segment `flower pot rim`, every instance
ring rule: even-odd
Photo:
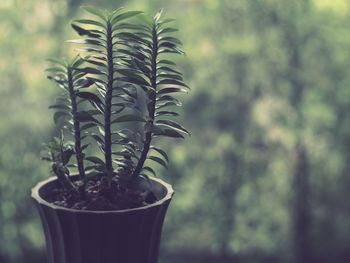
[[[62,207],[49,202],[40,196],[39,191],[41,188],[52,182],[57,181],[57,177],[51,177],[39,182],[32,188],[31,192],[31,196],[34,200],[40,204],[52,208],[50,209],[58,210],[75,213],[80,213],[85,214],[83,213],[94,214],[119,214],[142,210],[162,205],[165,202],[171,199],[174,194],[174,191],[171,185],[158,178],[149,177],[150,180],[155,182],[163,186],[167,192],[164,197],[157,201],[151,204],[144,206],[135,208],[119,210],[105,210],[100,211],[92,210],[84,210],[69,208]]]

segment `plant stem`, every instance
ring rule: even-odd
[[[52,169],[53,173],[57,176],[58,180],[62,185],[63,188],[69,192],[71,192],[79,195],[80,194],[79,191],[72,181],[70,180],[68,175],[64,172],[64,165],[63,167],[62,163],[53,163],[52,165]]]
[[[153,91],[149,97],[151,105],[148,107],[149,111],[149,116],[151,120],[151,124],[154,125],[155,109],[156,104],[157,72],[157,66],[158,44],[158,35],[156,30],[156,26],[154,23],[152,31],[152,40],[153,44],[152,48],[151,67],[151,73],[150,78],[151,84]],[[133,179],[134,178],[139,175],[142,169],[147,158],[148,153],[151,145],[152,137],[152,130],[145,133],[145,138],[142,152],[141,153],[140,158],[132,175]]]
[[[110,20],[107,23],[106,42],[107,40],[107,51],[108,73],[107,91],[106,89],[104,116],[104,126],[105,134],[104,138],[105,146],[105,158],[106,170],[107,176],[111,177],[113,173],[112,158],[111,132],[111,110],[113,83],[114,74],[113,55],[113,45],[112,40],[113,42],[112,30]]]
[[[83,161],[84,156],[82,152],[81,145],[80,123],[77,119],[77,106],[76,95],[74,89],[73,81],[72,70],[73,69],[69,68],[67,73],[68,77],[68,85],[71,102],[72,109],[71,111],[73,118],[73,130],[75,141],[75,150],[78,169],[80,179],[84,179],[85,178],[84,159]]]

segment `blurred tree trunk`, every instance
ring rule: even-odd
[[[293,213],[293,240],[295,252],[295,262],[300,263],[305,263],[309,262],[310,246],[309,236],[311,215],[310,214],[309,199],[310,195],[309,180],[309,175],[307,149],[305,144],[301,139],[297,139],[293,154],[295,157],[295,161],[293,171]],[[299,51],[300,46],[293,41],[298,40],[295,33],[289,34],[287,29],[287,38],[290,54],[290,67],[288,76],[290,77],[290,83],[293,90],[290,97],[290,104],[294,107],[298,117],[296,130],[297,138],[303,137],[302,131],[304,124],[303,115],[301,111],[304,89],[305,91],[305,86],[299,75],[302,68]]]
[[[232,239],[232,233],[235,228],[236,206],[237,193],[242,184],[242,180],[241,165],[242,160],[231,150],[224,153],[223,157],[225,160],[227,172],[226,173],[221,181],[219,192],[221,203],[222,214],[221,212],[222,219],[219,225],[219,230],[218,230],[221,234],[219,238],[219,250],[220,256],[223,261],[230,258],[232,253],[230,246],[230,243]]]
[[[309,198],[310,194],[309,179],[309,166],[307,152],[304,144],[301,142],[296,145],[295,150],[295,161],[294,166],[293,187],[294,191],[293,210],[293,237],[295,253],[295,262],[302,263],[306,263],[310,262],[310,258],[311,252],[309,233],[311,220],[310,215],[310,211]]]
[[[294,28],[285,31],[289,54],[290,54],[288,75],[292,89],[290,97],[290,102],[297,114],[298,118],[296,126],[296,131],[297,141],[294,148],[295,161],[293,171],[293,222],[293,241],[295,252],[295,262],[300,263],[305,263],[309,262],[310,248],[311,250],[309,237],[311,214],[310,216],[309,197],[310,197],[308,161],[306,144],[302,140],[303,134],[302,130],[304,126],[304,120],[301,107],[302,107],[303,95],[305,90],[305,86],[300,76],[303,67],[301,63],[300,50],[300,39]]]
[[[308,236],[309,236],[310,223],[309,190],[309,175],[307,151],[306,145],[298,139],[294,148],[294,152],[295,160],[293,172],[293,191],[294,189],[293,198],[293,240],[295,252],[295,262],[302,263],[310,262],[309,257],[310,244]],[[289,42],[291,54],[290,61],[290,81],[293,91],[290,98],[291,105],[295,108],[298,116],[297,125],[297,137],[304,137],[301,131],[304,125],[303,116],[301,112],[301,103],[303,99],[304,88],[305,90],[304,84],[300,79],[298,75],[302,68],[300,60],[299,49],[298,44],[294,45],[292,39],[296,39],[293,33],[288,40]]]
[[[220,203],[220,221],[218,225],[218,239],[220,258],[221,262],[232,262],[232,256],[237,253],[231,245],[231,241],[233,240],[236,226],[237,204],[237,198],[242,185],[250,179],[250,166],[261,166],[256,160],[251,160],[245,152],[257,141],[260,141],[260,135],[252,135],[257,128],[254,118],[252,116],[252,110],[257,100],[260,98],[259,87],[256,83],[249,81],[255,73],[253,62],[256,55],[240,49],[227,51],[224,47],[217,45],[222,54],[223,67],[225,71],[224,75],[230,76],[229,79],[231,86],[222,99],[222,111],[226,113],[224,118],[222,115],[217,121],[217,126],[221,132],[231,134],[234,144],[225,145],[222,154],[222,159],[226,168],[219,181],[217,190]],[[246,8],[248,3],[242,1],[219,1],[219,10],[220,18],[218,28],[220,28],[219,34],[222,39],[244,39],[248,38],[251,30],[250,18]],[[263,168],[259,172],[263,175],[264,173]]]
[[[310,205],[309,168],[307,152],[307,147],[304,141],[304,134],[305,122],[302,110],[306,85],[303,76],[304,65],[302,59],[302,51],[307,39],[307,35],[297,23],[298,19],[304,19],[311,14],[310,1],[304,1],[301,3],[297,2],[293,2],[289,5],[290,13],[286,13],[282,16],[278,17],[277,22],[281,28],[282,36],[282,42],[285,47],[288,62],[285,77],[290,84],[291,90],[289,97],[289,101],[294,110],[297,115],[297,119],[295,125],[296,142],[293,155],[295,158],[292,181],[293,187],[292,231],[292,235],[295,259],[296,263],[306,263],[310,262],[311,249],[311,245],[309,237],[311,221]]]

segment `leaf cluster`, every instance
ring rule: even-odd
[[[111,12],[92,7],[83,7],[93,18],[75,20],[71,26],[81,38],[67,41],[79,45],[78,50],[81,54],[70,62],[51,59],[53,66],[47,69],[49,76],[64,92],[50,108],[55,109],[54,118],[55,123],[63,125],[66,134],[72,137],[70,153],[75,156],[76,162],[72,164],[69,159],[62,161],[62,150],[55,140],[50,144],[48,160],[63,167],[65,175],[69,175],[69,167],[75,167],[80,178],[86,182],[88,175],[99,174],[108,178],[110,183],[113,179],[122,184],[129,183],[139,176],[146,177],[156,174],[149,162],[155,162],[166,167],[169,160],[165,151],[154,145],[154,138],[159,137],[184,138],[184,134],[189,134],[187,130],[174,119],[178,116],[176,108],[181,106],[177,93],[188,92],[189,88],[184,82],[182,74],[176,69],[176,64],[167,57],[173,54],[182,54],[181,41],[172,35],[178,30],[168,25],[174,20],[163,18],[162,9],[152,18],[141,16],[141,11],[125,11],[122,7]],[[101,152],[99,156],[87,156],[84,152],[90,144],[97,145]],[[61,136],[61,145],[65,145]]]

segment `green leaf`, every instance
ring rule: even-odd
[[[105,137],[105,132],[104,127],[100,126],[98,126],[98,130],[100,134],[104,137]]]
[[[73,75],[73,79],[72,77],[73,82],[74,82],[82,78],[87,74],[83,72],[81,72],[76,70],[76,68],[72,68],[73,72],[72,71]]]
[[[100,18],[106,22],[107,22],[106,12],[102,10],[95,7],[87,6],[83,6],[82,8],[88,12]]]
[[[159,127],[150,122],[147,122],[144,126],[144,130],[147,134],[147,132],[157,133],[161,133],[162,131],[163,130]]]
[[[96,53],[105,55],[105,52],[101,50],[95,48],[83,47],[81,48],[76,49],[79,51],[85,52]]]
[[[180,88],[175,87],[171,87],[169,88],[164,88],[160,90],[157,91],[157,94],[160,95],[165,94],[178,92],[182,92],[187,93],[187,90]]]
[[[107,62],[107,61],[106,57],[102,56],[95,55],[91,55],[90,58],[93,59],[102,60],[103,62]]]
[[[136,74],[138,73],[133,69],[121,68],[119,68],[114,71],[124,76],[131,77],[140,77]]]
[[[55,73],[60,72],[58,73],[63,73],[65,76],[67,72],[64,68],[60,67],[51,67],[46,69],[45,70],[45,71]]]
[[[110,14],[110,18],[112,18],[118,14],[118,12],[119,12],[124,9],[124,7],[120,7],[112,11],[111,16]]]
[[[58,120],[62,117],[69,116],[71,115],[67,112],[61,111],[57,111],[59,112],[55,112],[54,115],[53,120],[54,118],[54,123],[57,124]]]
[[[167,162],[169,162],[169,160],[168,156],[165,151],[157,147],[153,146],[150,147],[150,148],[156,151],[164,157]]]
[[[157,119],[156,124],[161,125],[167,126],[171,128],[176,129],[180,131],[189,135],[191,134],[182,126],[176,122],[171,120],[158,120]]]
[[[145,56],[139,52],[137,52],[134,50],[132,51],[127,49],[119,48],[114,51],[117,52],[121,55],[119,56],[115,56],[112,58],[117,59],[121,59],[125,61],[126,61],[128,57],[139,60],[144,63],[146,63],[145,60]],[[123,44],[127,46],[129,44],[126,44],[131,42],[135,40],[125,40],[125,38]],[[132,50],[135,47],[131,47]]]
[[[119,23],[121,21],[132,17],[140,14],[144,12],[140,11],[128,11],[123,13],[122,13],[116,16],[112,19],[111,24]]]
[[[84,62],[85,60],[85,58],[84,58],[79,55],[78,55],[71,61],[73,62],[71,62],[69,67],[73,69],[76,68],[80,67]],[[74,71],[73,73],[75,73]]]
[[[104,80],[92,77],[89,76],[88,79],[91,79],[89,80],[94,81],[95,84],[100,88],[104,89],[104,85],[107,85],[106,81],[104,81]]]
[[[168,101],[166,102],[157,104],[156,107],[157,111],[158,110],[165,107],[172,106],[181,106],[181,102],[180,105],[178,102],[172,101]]]
[[[81,146],[81,151],[84,151],[89,145],[90,144],[85,144]]]
[[[104,166],[105,165],[104,161],[99,158],[95,156],[90,156],[92,157],[86,157],[85,160],[92,162],[96,164]]]
[[[132,103],[133,104],[135,103],[135,99],[125,94],[116,94],[118,95],[114,95],[113,97],[117,97],[128,103]]]
[[[77,93],[77,96],[80,96],[78,97],[89,100],[94,102],[98,104],[103,104],[100,98],[95,94],[91,92],[81,92]]]
[[[178,54],[182,55],[186,53],[182,50],[178,48],[161,48],[163,49],[159,49],[158,52],[160,54],[165,53],[174,54]]]
[[[125,158],[131,157],[131,154],[129,152],[125,151],[115,151],[117,152],[112,152],[113,155],[127,157]]]
[[[150,156],[146,159],[148,159],[152,160],[165,167],[166,169],[167,167],[167,165],[165,161],[158,157],[154,156]]]
[[[95,68],[89,67],[85,67],[87,68],[76,69],[87,74],[103,75],[105,75],[107,74],[103,71]]]
[[[114,110],[113,109],[112,114],[116,114],[115,115],[120,113],[121,112],[125,109],[125,106],[115,105],[111,105],[114,106],[119,106],[120,108],[116,110]]]
[[[162,79],[156,83],[159,85],[168,85],[166,84],[170,85],[168,84],[172,85],[171,84],[185,87],[189,88],[186,84],[181,81],[174,79]]]
[[[63,104],[57,104],[49,106],[49,109],[60,109],[67,110],[67,111],[71,110],[71,107],[67,105]]]
[[[173,66],[177,65],[175,64],[177,63],[167,60],[163,60],[165,59],[157,61],[157,64],[174,65]]]
[[[132,83],[137,85],[146,86],[150,86],[150,84],[145,80],[141,77],[137,76],[132,76],[134,77],[122,77],[116,78],[116,80],[125,81],[123,82]]]
[[[131,114],[127,114],[129,115],[125,115],[118,117],[112,121],[112,123],[127,122],[133,121],[134,123],[134,121],[139,122],[146,122],[146,120],[140,116]]]
[[[95,123],[88,123],[86,124],[85,124],[80,127],[80,131],[83,131],[93,127],[95,127],[98,125]]]
[[[67,164],[74,153],[74,152],[73,148],[69,147],[70,148],[64,149],[63,153],[62,151],[62,156],[61,156],[63,163],[63,165],[66,165]]]
[[[90,60],[86,60],[86,62],[94,65],[97,66],[106,68],[107,66],[108,65],[104,63],[96,60],[94,60],[88,59]]]
[[[87,112],[91,115],[93,116],[94,115],[101,115],[101,112],[98,110],[89,110],[85,111]]]
[[[133,86],[129,86],[125,87],[122,87],[122,89],[126,94],[135,99],[137,99],[137,89]]]
[[[159,48],[163,47],[170,48],[176,48],[177,47],[176,44],[169,42],[163,42],[159,44],[158,47]]]
[[[100,173],[104,174],[106,169],[105,170],[105,165],[98,165],[93,168],[98,171],[97,174],[102,174]]]
[[[160,30],[159,30],[158,34],[159,34],[171,33],[176,32],[180,30],[173,28],[171,28],[167,27],[169,28],[164,28]]]
[[[148,30],[146,29],[148,28],[143,25],[134,24],[126,23],[120,23],[119,25],[118,23],[116,27],[113,27],[113,30],[121,30],[125,29],[130,30],[138,30],[142,31],[143,30]]]
[[[162,129],[162,132],[155,133],[154,135],[158,136],[162,136],[174,138],[184,138],[184,136],[180,133],[175,130],[171,129]]]
[[[105,143],[103,138],[98,134],[93,133],[89,135],[96,140],[99,145],[104,147],[104,143]]]
[[[139,69],[146,75],[149,75],[150,71],[151,71],[149,67],[146,65],[145,64],[145,63],[140,61],[136,59],[135,58],[133,62],[136,64],[136,65],[138,68]]]
[[[94,45],[98,46],[105,47],[105,45],[99,41],[98,40],[86,39],[75,39],[71,40],[67,40],[64,42],[70,43],[81,44]]]
[[[151,167],[147,166],[145,167],[143,167],[142,170],[149,172],[154,176],[157,176],[155,172]]]
[[[162,43],[158,45],[159,50],[161,48],[167,48],[174,49],[178,48],[176,46],[176,44],[168,42],[162,42]]]
[[[68,67],[67,66],[67,62],[66,64],[64,61],[54,58],[49,58],[46,60],[52,63],[57,64],[63,67],[64,68]]]
[[[120,38],[120,39],[134,41],[143,44],[149,44],[151,43],[147,40],[142,38],[134,33],[126,32],[120,32],[115,35]]]
[[[167,23],[173,22],[177,20],[174,19],[166,19],[157,23],[157,26],[161,26]]]
[[[94,20],[86,19],[77,19],[79,20],[75,20],[74,22],[82,24],[93,25],[100,27],[105,28],[106,26],[100,22]]]
[[[161,78],[170,79],[175,79],[180,81],[184,81],[183,80],[182,76],[177,74],[173,74],[161,72],[162,73],[157,74],[157,77]]]
[[[59,87],[66,89],[66,81],[61,78],[57,76],[47,76],[47,78],[57,83]]]
[[[134,165],[134,164],[132,160],[122,159],[117,159],[112,161],[118,165],[118,166],[123,167],[128,169],[132,169]]]
[[[155,22],[158,22],[164,10],[165,9],[160,9],[155,15],[153,19],[154,19]]]
[[[87,122],[91,121],[97,123],[99,123],[91,114],[86,111],[79,111],[81,112],[77,112],[76,117],[79,122]]]
[[[178,39],[174,37],[170,37],[166,36],[168,37],[159,37],[158,39],[160,43],[165,42],[170,42],[175,44],[182,45],[182,42]]]
[[[118,130],[112,133],[117,134],[121,137],[127,139],[129,138],[134,141],[136,140],[136,137],[134,132],[128,129],[121,129],[123,130]]]
[[[160,101],[172,101],[177,103],[179,107],[180,105],[181,107],[181,102],[177,99],[170,95],[163,95],[157,98],[157,102]]]
[[[161,70],[170,72],[180,75],[182,75],[182,73],[171,68],[166,66],[159,66],[158,65],[157,70]]]
[[[179,116],[179,114],[175,112],[171,111],[158,111],[160,112],[156,112],[155,116],[157,117],[158,116],[166,116],[164,115],[171,116]]]
[[[87,88],[89,87],[95,83],[92,79],[88,78],[83,78],[85,79],[78,79],[75,84],[78,88]]]
[[[100,36],[99,34],[95,34],[90,31],[92,30],[87,30],[75,24],[71,24],[72,28],[81,36],[88,36],[94,38],[99,38]]]
[[[105,114],[104,113],[104,104],[102,103],[100,104],[95,102],[91,100],[89,100],[89,101],[94,108],[96,109],[95,112],[96,112],[95,115]]]

